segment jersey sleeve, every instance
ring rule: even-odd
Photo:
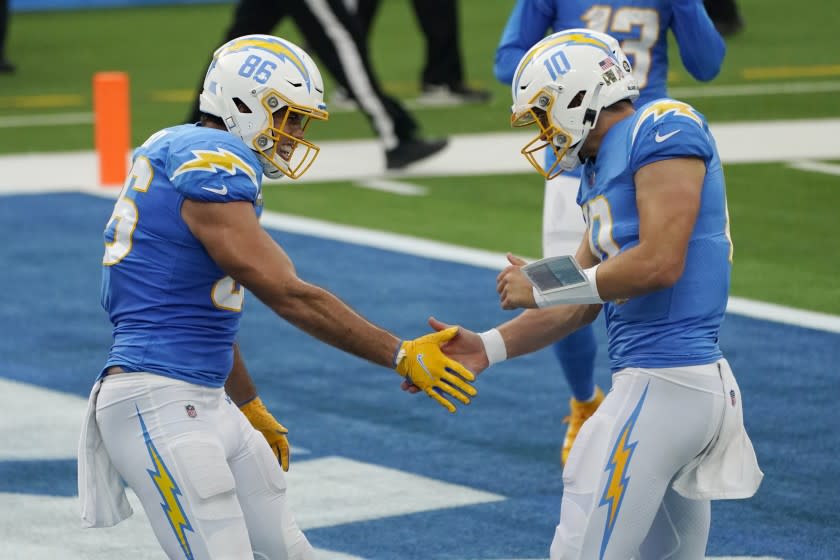
[[[629,170],[634,173],[644,166],[661,160],[692,157],[702,159],[707,165],[715,155],[715,148],[703,116],[696,112],[690,105],[670,100],[661,100],[647,105],[640,109],[640,115],[633,132],[629,161]]]
[[[554,15],[554,2],[547,2],[543,0],[518,0],[509,16],[495,53],[494,74],[501,83],[510,84],[520,60],[531,47],[543,38],[553,21]]]
[[[673,18],[671,26],[678,44],[681,59],[685,67],[694,78],[701,81],[708,81],[714,78],[719,73],[726,50],[725,42],[714,26],[700,0],[673,2]]]
[[[244,201],[255,202],[260,191],[262,172],[257,155],[246,147],[238,138],[222,131],[197,129],[195,133],[184,135],[172,142],[166,164],[166,171],[176,191],[187,199],[209,202],[223,202]]]

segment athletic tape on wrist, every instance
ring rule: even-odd
[[[478,334],[481,339],[490,365],[506,360],[507,354],[505,343],[501,333],[494,328]]]

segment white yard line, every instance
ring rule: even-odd
[[[40,115],[18,116],[12,116],[0,117],[0,128],[16,128],[67,125],[92,124],[94,121],[93,113],[89,112],[70,112],[68,113],[63,113]]]
[[[669,95],[679,99],[687,98],[687,100],[712,97],[732,97],[789,94],[840,92],[840,81],[834,80],[832,81],[793,82],[758,83],[731,85],[690,86],[669,88]]]
[[[836,175],[840,176],[840,164],[831,163],[808,160],[801,160],[803,161],[792,162],[787,166],[802,171],[815,172],[825,174]]]
[[[372,179],[360,180],[353,183],[354,186],[362,188],[406,196],[424,196],[429,192],[425,187],[402,181],[384,179],[370,178]]]

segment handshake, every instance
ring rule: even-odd
[[[477,391],[471,383],[475,380],[475,374],[460,361],[455,360],[454,356],[460,356],[464,342],[457,327],[447,327],[433,319],[429,322],[438,332],[431,333],[413,340],[402,342],[395,357],[394,365],[396,372],[405,378],[402,388],[410,393],[424,392],[453,414],[457,410],[450,397],[464,404],[470,404],[470,398],[476,395]]]

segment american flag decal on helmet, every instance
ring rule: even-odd
[[[614,62],[612,58],[608,57],[599,62],[601,69],[605,71],[610,68],[614,66]]]

